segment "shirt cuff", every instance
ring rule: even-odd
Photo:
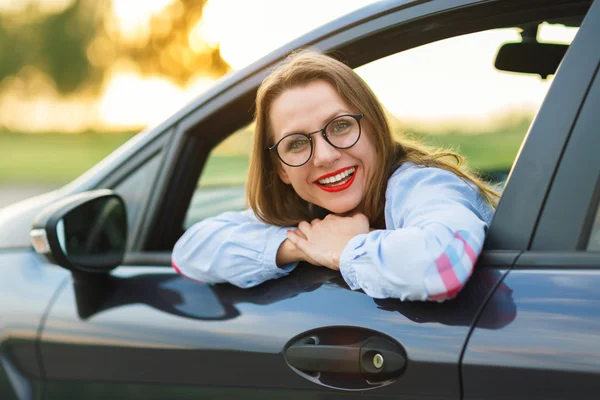
[[[277,252],[283,241],[287,239],[287,235],[286,231],[291,228],[273,228],[275,229],[268,241],[262,261],[262,275],[265,280],[277,278],[287,275],[297,266],[298,262],[291,263],[278,267],[276,261]]]
[[[345,281],[352,290],[356,290],[361,289],[357,279],[354,261],[366,253],[363,248],[366,240],[367,234],[360,234],[350,240],[342,252],[340,259],[340,271]]]

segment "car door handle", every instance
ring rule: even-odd
[[[290,365],[304,372],[315,373],[339,373],[360,375],[371,379],[376,377],[384,379],[400,374],[406,366],[406,359],[403,353],[396,350],[394,345],[382,338],[374,337],[355,344],[339,346],[335,345],[320,345],[313,337],[290,346],[285,352],[285,357]]]

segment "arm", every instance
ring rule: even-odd
[[[487,225],[478,205],[482,203],[479,194],[463,181],[451,173],[437,169],[421,167],[402,172],[403,176],[389,183],[386,210],[386,218],[389,229],[376,231],[356,236],[350,240],[343,250],[340,261],[340,270],[344,278],[352,289],[362,289],[371,296],[376,298],[393,297],[405,300],[442,300],[454,297],[467,281],[471,274],[484,240]]]
[[[297,264],[295,249],[286,244],[286,228],[268,225],[258,220],[250,209],[243,212],[227,212],[200,222],[188,229],[177,242],[173,250],[172,259],[174,268],[183,275],[194,280],[210,283],[229,282],[239,287],[245,288],[257,285],[269,279],[279,278],[288,274]],[[276,261],[280,261],[282,266],[279,268]]]

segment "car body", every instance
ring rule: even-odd
[[[57,191],[0,209],[0,398],[147,398],[338,398],[402,398],[463,399],[596,398],[600,390],[600,248],[589,240],[600,224],[595,221],[600,193],[600,135],[596,134],[600,121],[600,46],[600,1],[518,0],[383,1],[351,13],[296,40],[225,79],[157,127],[142,132],[72,183]],[[373,299],[361,292],[349,290],[339,273],[302,264],[290,276],[244,290],[227,284],[205,285],[181,277],[170,267],[170,251],[184,229],[184,220],[209,152],[234,130],[251,122],[255,90],[273,65],[294,49],[306,46],[343,53],[349,66],[356,67],[388,55],[442,39],[482,30],[546,20],[581,19],[585,17],[529,130],[512,169],[472,278],[455,299],[440,303]],[[33,250],[30,237],[32,225],[43,209],[99,189],[109,189],[125,201],[129,231],[125,258],[116,269],[83,277]],[[323,364],[318,343],[342,348],[372,338],[389,342],[406,362],[399,373],[383,380],[336,372],[308,373],[291,365],[288,350],[299,343],[316,345],[310,356]]]

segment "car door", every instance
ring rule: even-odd
[[[382,397],[459,399],[461,395],[459,360],[470,329],[481,306],[520,253],[491,247],[484,252],[466,288],[455,299],[443,303],[411,302],[372,299],[361,292],[350,291],[338,273],[301,264],[291,275],[244,291],[229,285],[207,285],[182,278],[170,267],[170,249],[182,232],[185,216],[209,152],[227,135],[251,121],[254,92],[273,61],[292,49],[286,48],[263,62],[264,68],[242,72],[243,79],[226,81],[221,88],[185,111],[168,134],[160,169],[143,199],[130,241],[130,252],[123,264],[107,276],[73,277],[56,297],[40,330],[39,352],[46,378],[45,398],[181,398],[245,396],[249,398],[325,398]],[[560,9],[579,6],[566,6],[560,1],[537,2],[533,5],[510,1],[454,1],[375,4],[363,21],[349,21],[339,30],[317,31],[318,36],[304,39],[324,50],[339,49],[348,55],[350,65],[356,66],[401,50],[443,38],[529,19],[542,8],[557,15]],[[371,344],[361,365],[366,369],[379,364],[395,364],[396,370],[384,379],[343,369],[345,364],[327,362],[339,354],[356,353],[357,344]],[[496,331],[512,323],[516,311],[510,289],[488,301],[492,316],[480,321],[482,329]],[[309,373],[296,365],[289,349],[300,349],[305,361],[324,368],[321,373]],[[550,175],[539,182],[549,183]]]
[[[0,250],[0,399],[5,400],[36,399],[41,398],[43,387],[43,371],[39,363],[37,343],[39,328],[53,296],[61,285],[65,284],[67,280],[66,271],[59,267],[47,265],[42,267],[39,262],[41,258],[30,249],[12,249],[8,250]]]
[[[565,59],[557,77],[563,83],[570,83],[568,89],[579,86],[585,89],[582,99],[565,96],[569,92],[560,90],[549,93],[544,107],[551,109],[560,106],[574,109],[575,115],[568,124],[570,133],[567,145],[563,149],[532,240],[491,298],[492,305],[496,296],[504,296],[503,290],[510,288],[516,309],[516,316],[513,322],[496,331],[481,329],[480,322],[488,320],[494,312],[490,304],[484,309],[469,339],[462,362],[462,371],[465,399],[497,399],[501,398],[522,399],[542,398],[547,399],[597,398],[600,390],[600,232],[599,200],[600,196],[600,158],[597,153],[600,148],[600,138],[598,134],[600,101],[600,78],[598,71],[600,52],[597,46],[597,38],[600,33],[600,3],[594,2],[571,48],[575,51]],[[554,125],[561,127],[568,121],[558,121],[564,114],[545,113],[541,110],[536,123],[542,126]],[[534,125],[531,134],[536,134]]]

